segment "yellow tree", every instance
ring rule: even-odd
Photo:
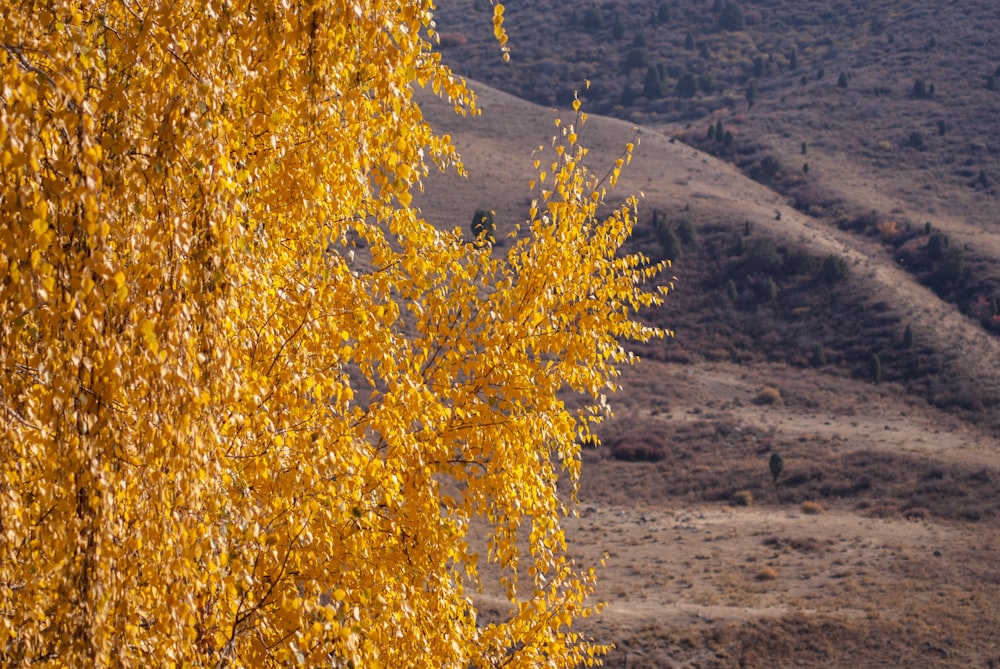
[[[587,613],[593,573],[568,561],[560,521],[567,511],[556,480],[580,472],[578,444],[602,413],[603,396],[628,356],[619,341],[660,334],[633,321],[634,310],[659,300],[640,285],[659,268],[618,252],[631,230],[634,203],[598,220],[605,184],[584,169],[575,127],[566,125],[538,176],[531,216],[504,255],[433,228],[409,204],[429,166],[461,168],[447,137],[435,136],[412,97],[415,86],[430,87],[462,113],[475,112],[474,97],[435,54],[431,0],[9,0],[0,6],[0,658],[2,666],[198,666],[511,667],[588,665],[600,650],[571,630],[573,620]],[[485,624],[474,605],[479,555],[498,564],[511,606],[507,617]],[[588,409],[571,411],[559,397],[566,388],[589,396]],[[487,527],[487,545],[470,545],[470,527]],[[629,155],[630,146],[605,178],[612,183]],[[493,20],[502,47],[502,6]]]

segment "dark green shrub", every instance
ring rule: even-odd
[[[584,11],[582,22],[585,29],[592,31],[596,31],[603,28],[604,22],[603,16],[599,9],[595,6],[591,6]]]
[[[625,66],[628,70],[646,67],[649,65],[647,49],[643,47],[635,47],[630,50],[626,56],[625,62]]]
[[[783,471],[784,467],[783,459],[781,455],[775,452],[771,456],[769,460],[769,469],[775,484],[777,484],[778,479]]]
[[[768,155],[761,160],[758,170],[758,176],[765,181],[769,181],[776,177],[778,173],[781,169],[781,165],[776,157],[772,155]]]
[[[873,352],[869,359],[869,375],[873,383],[877,384],[881,382],[882,378],[882,366],[879,355]]]
[[[847,74],[842,72],[839,76],[838,80],[837,85],[842,88],[846,88],[848,84],[848,79]]]
[[[848,273],[848,265],[846,259],[838,255],[830,254],[824,259],[820,275],[823,281],[831,285],[845,279]]]
[[[719,26],[724,30],[731,31],[739,31],[744,29],[745,25],[745,18],[743,10],[734,2],[726,2],[721,11],[718,21]]]
[[[615,40],[620,40],[624,37],[625,31],[625,27],[619,14],[615,12],[612,19],[612,35]]]
[[[936,232],[929,237],[926,249],[927,257],[932,261],[936,262],[942,259],[944,251],[948,246],[948,240],[947,236],[940,232]]]
[[[697,80],[694,74],[690,72],[687,72],[682,75],[677,84],[677,93],[680,97],[687,98],[693,98],[697,93]]]
[[[913,330],[911,324],[907,324],[906,328],[905,328],[902,340],[902,345],[904,349],[908,349],[912,348],[913,344],[914,338]]]
[[[688,246],[693,246],[697,244],[698,238],[697,230],[689,218],[685,215],[680,221],[677,228],[677,233],[682,243]]]
[[[935,275],[935,279],[940,282],[947,283],[958,281],[962,276],[964,269],[964,255],[962,250],[956,246],[950,246],[944,249],[942,256],[936,267]]]
[[[635,100],[637,96],[636,91],[632,88],[630,84],[626,84],[622,92],[621,98],[621,102],[623,106],[628,107],[634,104]]]
[[[777,271],[781,268],[781,259],[774,244],[770,239],[762,238],[754,241],[746,255],[744,262],[745,270],[749,273],[771,274]]]
[[[646,98],[653,99],[663,98],[664,93],[662,83],[658,70],[653,67],[648,67],[645,76],[643,88],[643,93]]]
[[[810,361],[810,362],[813,367],[819,367],[827,365],[827,359],[824,347],[821,344],[817,343],[814,348]]]

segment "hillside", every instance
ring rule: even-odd
[[[443,57],[461,73],[542,105],[566,105],[578,90],[587,110],[657,129],[721,157],[788,196],[790,204],[830,224],[875,242],[929,288],[995,333],[1000,333],[1000,246],[995,211],[1000,185],[1000,82],[1000,43],[991,37],[1000,29],[1000,16],[990,0],[942,3],[901,0],[826,3],[795,0],[735,3],[723,0],[688,3],[671,0],[611,0],[600,3],[554,2],[509,4],[504,18],[511,44],[511,62],[503,63],[491,38],[487,0],[442,2],[438,15]],[[930,235],[917,236],[928,224],[951,249],[948,267],[915,254],[915,247],[925,248]]]
[[[644,192],[634,244],[657,258],[663,255],[662,229],[693,235],[676,250],[677,289],[660,311],[643,316],[676,330],[676,338],[639,349],[644,360],[624,375],[613,418],[603,429],[604,447],[586,453],[578,519],[571,521],[571,549],[586,565],[610,553],[598,593],[610,606],[587,630],[601,640],[618,644],[606,665],[636,667],[925,666],[989,666],[1000,661],[1000,644],[993,633],[1000,622],[1000,544],[997,479],[1000,342],[898,264],[878,237],[796,209],[784,195],[745,176],[737,166],[678,141],[661,129],[593,115],[581,134],[594,166],[608,165],[637,131],[641,144],[616,193]],[[476,208],[495,208],[502,232],[526,216],[532,150],[548,142],[555,113],[479,84],[482,118],[462,119],[428,100],[427,112],[437,128],[454,136],[471,177],[431,174],[419,203],[430,220],[442,226],[467,228]],[[767,468],[774,452],[786,463],[776,484]],[[832,256],[836,271],[823,271]],[[880,359],[877,377],[870,360]],[[929,239],[910,238],[925,248]]]

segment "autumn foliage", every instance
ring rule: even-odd
[[[639,286],[659,268],[618,252],[633,226],[632,204],[597,220],[605,184],[584,169],[575,126],[566,125],[538,172],[531,215],[504,250],[477,247],[422,220],[409,201],[430,167],[461,168],[448,138],[435,135],[412,97],[415,86],[430,87],[464,113],[476,111],[472,93],[438,61],[429,1],[119,0],[10,0],[0,10],[0,666],[244,666],[469,667],[589,664],[599,650],[571,630],[572,620],[587,613],[593,572],[568,560],[560,520],[567,510],[556,479],[579,474],[579,449],[626,354],[619,341],[659,334],[632,321],[632,312],[659,299]],[[486,560],[498,563],[511,607],[507,618],[488,624],[476,617],[479,567]],[[571,412],[558,395],[564,389],[588,394],[592,407]],[[496,5],[494,26],[503,48],[502,7]],[[607,176],[609,184],[627,160],[631,146]],[[484,527],[488,541],[472,544],[474,527]]]

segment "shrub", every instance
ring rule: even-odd
[[[690,72],[687,72],[682,75],[677,84],[677,93],[680,97],[687,98],[693,98],[697,93],[698,88],[697,84],[697,80],[694,74]]]
[[[882,366],[880,358],[878,354],[873,352],[869,359],[869,375],[873,383],[877,384],[881,382],[882,378]]]
[[[838,79],[837,85],[842,88],[846,88],[848,84],[848,78],[846,73],[841,72]]]
[[[824,259],[821,271],[821,279],[828,284],[833,284],[839,282],[847,276],[848,270],[847,260],[838,255],[830,254]]]
[[[600,11],[596,6],[592,6],[584,11],[582,21],[583,25],[587,30],[594,31],[600,30],[603,27],[604,23],[603,17]]]
[[[958,281],[961,277],[964,270],[964,254],[962,250],[956,246],[951,246],[943,250],[941,260],[937,263],[934,277],[938,282],[947,283]]]
[[[801,512],[807,515],[817,515],[821,513],[825,510],[824,506],[820,502],[814,501],[804,501],[801,505]]]
[[[822,344],[817,343],[814,348],[810,361],[813,367],[820,367],[827,364],[827,359],[824,348]]]
[[[774,483],[777,484],[778,479],[782,473],[784,468],[784,461],[781,455],[773,452],[769,460],[769,467]]]
[[[744,262],[745,270],[749,273],[758,273],[769,274],[775,272],[780,269],[782,262],[780,257],[774,244],[770,239],[762,238],[754,241],[746,255]]]
[[[743,11],[737,3],[733,2],[727,2],[723,7],[719,17],[718,24],[723,30],[732,31],[736,31],[743,30],[745,25],[745,19]]]
[[[754,400],[754,403],[760,405],[773,405],[782,403],[782,398],[779,390],[773,387],[769,386],[759,391]]]
[[[642,47],[637,47],[631,49],[628,53],[625,60],[625,65],[627,69],[636,69],[648,66],[648,52],[646,48]]]
[[[736,506],[750,506],[753,502],[753,496],[750,490],[741,489],[735,492],[731,495],[731,502]]]
[[[623,434],[612,447],[612,454],[615,459],[632,462],[656,462],[665,458],[668,450],[664,440],[657,434],[644,430],[636,430]]]
[[[653,99],[662,98],[664,94],[661,77],[656,67],[647,67],[643,87],[643,93],[646,98]]]
[[[689,218],[685,216],[680,221],[677,228],[677,233],[681,241],[685,245],[696,245],[698,240],[697,230]]]
[[[928,259],[936,262],[942,260],[944,251],[948,246],[948,240],[947,236],[940,232],[936,232],[929,237],[926,249]],[[929,230],[929,222],[924,229]]]
[[[772,581],[777,579],[778,575],[775,569],[771,567],[763,567],[755,574],[755,579],[759,581]]]
[[[761,160],[759,167],[759,174],[760,178],[766,181],[769,181],[775,177],[781,171],[781,167],[780,163],[776,157],[772,155],[768,155]]]

